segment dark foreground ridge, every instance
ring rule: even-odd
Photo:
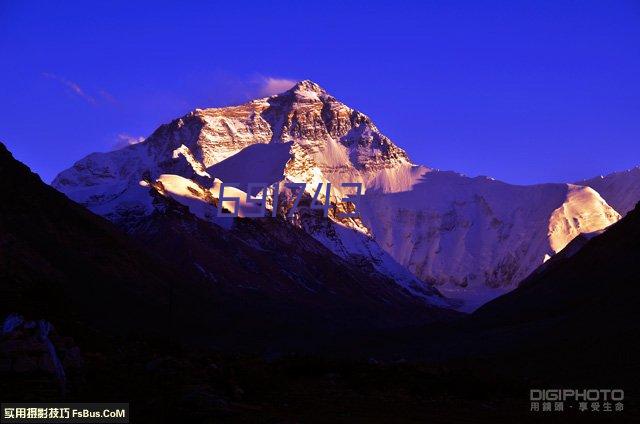
[[[328,336],[335,331],[397,326],[410,323],[451,319],[459,314],[427,305],[399,289],[393,281],[370,269],[362,269],[339,258],[306,233],[278,220],[244,220],[232,232],[197,219],[183,206],[154,192],[149,193],[159,205],[153,214],[141,220],[126,234],[106,220],[95,215],[45,184],[25,166],[14,160],[4,146],[0,146],[0,186],[7,199],[0,206],[2,260],[0,264],[3,316],[16,312],[39,318],[68,320],[70,316],[120,335],[131,332],[164,337],[168,334],[185,342],[221,346],[225,344],[239,346],[255,341],[257,345],[250,348],[271,349],[269,337],[292,341],[314,337],[314,331]],[[200,264],[215,272],[202,275]],[[212,330],[218,337],[209,337]]]
[[[230,233],[181,216],[182,234],[170,220],[187,211],[171,203],[143,223],[145,230],[127,235],[48,186],[0,145],[0,185],[4,201],[0,203],[0,315],[14,314],[0,336],[0,399],[23,400],[131,401],[134,422],[426,422],[540,422],[540,416],[528,413],[530,388],[623,388],[628,395],[625,413],[608,418],[630,423],[637,412],[639,315],[640,212],[638,208],[602,235],[594,238],[575,254],[553,263],[526,279],[517,290],[492,302],[467,318],[402,301],[383,278],[346,264],[301,232],[293,233],[276,222],[249,221]],[[219,260],[219,285],[212,288],[182,266],[198,250],[201,260]],[[244,278],[260,290],[239,290],[238,278]],[[361,285],[374,285],[376,296],[365,298]],[[300,282],[320,294],[300,295]],[[577,416],[569,412],[554,416],[564,423]],[[265,281],[262,277],[281,273],[292,275]],[[246,263],[259,270],[255,275],[246,274]],[[321,287],[329,287],[341,296],[322,293]],[[55,347],[55,358],[46,347],[49,342]],[[282,302],[289,294],[296,302]]]

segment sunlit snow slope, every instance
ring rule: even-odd
[[[624,216],[635,207],[636,203],[640,201],[640,167],[636,167],[628,170],[612,173],[605,176],[600,176],[575,183],[591,187],[595,190],[617,211]]]
[[[205,219],[212,219],[210,213],[217,204],[214,182],[236,183],[243,196],[249,182],[305,182],[311,194],[320,182],[333,183],[331,202],[339,208],[344,208],[343,198],[353,193],[353,189],[342,188],[341,183],[360,182],[366,190],[358,207],[362,219],[338,218],[331,212],[328,219],[309,213],[299,213],[291,220],[337,254],[353,261],[366,261],[417,295],[430,297],[432,284],[451,297],[464,299],[467,311],[513,287],[546,259],[563,248],[578,234],[602,229],[619,219],[619,215],[591,188],[565,184],[517,186],[482,177],[470,178],[451,172],[443,172],[412,163],[406,153],[380,132],[369,117],[345,105],[311,81],[302,81],[285,93],[232,107],[200,109],[160,127],[144,142],[113,152],[89,155],[58,175],[52,185],[94,211],[124,225],[153,210],[147,186],[160,181],[177,201],[183,202]],[[193,202],[208,203],[201,207]]]

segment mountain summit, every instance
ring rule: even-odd
[[[318,95],[328,94],[321,86],[314,82],[310,80],[303,80],[296,83],[288,92],[301,94],[304,95],[303,93],[308,93],[312,92]]]
[[[186,204],[203,219],[214,222],[211,212],[220,182],[234,182],[241,192],[249,183],[304,182],[311,196],[319,183],[332,182],[330,203],[343,208],[342,199],[353,194],[353,188],[343,188],[341,183],[362,183],[364,194],[357,208],[361,218],[338,219],[335,214],[319,221],[314,214],[297,214],[291,223],[302,228],[342,258],[359,263],[367,263],[399,282],[401,286],[420,296],[430,293],[432,283],[448,295],[466,300],[468,309],[515,287],[518,282],[581,233],[601,230],[619,219],[619,215],[593,190],[587,187],[564,184],[517,186],[482,177],[474,178],[413,164],[406,153],[381,132],[368,116],[340,102],[314,82],[305,79],[284,93],[229,107],[199,109],[160,127],[143,142],[114,152],[91,154],[57,176],[52,185],[79,203],[125,227],[152,213],[154,208],[148,189],[158,181],[162,182],[163,192]]]

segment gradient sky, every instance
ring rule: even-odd
[[[90,151],[106,151],[128,140],[149,135],[156,127],[195,108],[228,105],[256,97],[279,84],[267,84],[270,78],[291,80],[312,79],[347,104],[371,116],[383,132],[405,149],[416,163],[472,175],[488,175],[512,183],[570,181],[640,165],[640,1],[463,1],[379,2],[375,1],[269,2],[147,2],[41,2],[0,0],[0,140],[47,181]]]

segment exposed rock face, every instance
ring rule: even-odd
[[[395,174],[412,168],[406,153],[382,134],[367,116],[342,104],[313,82],[303,81],[289,91],[277,96],[255,100],[244,105],[222,108],[198,109],[183,117],[160,127],[144,142],[113,152],[92,154],[78,162],[70,169],[59,174],[52,185],[66,193],[76,201],[96,209],[120,196],[127,183],[138,183],[146,173],[154,177],[163,174],[177,174],[189,178],[194,175],[207,175],[207,169],[256,144],[285,144],[284,151],[289,155],[270,164],[280,169],[279,179],[285,176],[296,182],[306,182],[314,186],[323,181],[350,182],[365,182],[376,177],[382,177],[381,172],[387,170]],[[245,162],[244,179],[250,179],[263,168],[254,169],[254,163]],[[276,146],[270,146],[257,153],[262,157],[283,148]],[[228,182],[226,170],[219,170],[218,174],[212,176]],[[396,179],[390,178],[387,183],[394,184]]]
[[[125,234],[112,223],[92,213],[44,183],[0,144],[0,188],[10,201],[0,202],[0,317],[16,313],[54,323],[57,327],[91,334],[92,341],[107,336],[126,338],[133,334],[214,346],[257,351],[273,346],[293,345],[305,349],[314,337],[320,339],[339,331],[367,331],[375,328],[411,325],[456,317],[458,313],[434,305],[446,306],[446,302],[436,290],[421,286],[420,297],[376,271],[369,262],[357,266],[333,253],[306,232],[281,218],[248,220],[220,219],[222,226],[199,217],[217,201],[196,183],[174,174],[161,176],[155,181],[135,185],[149,200],[153,212],[138,216],[134,214],[126,221],[130,235]],[[5,333],[18,327],[7,324]]]
[[[320,182],[334,181],[332,193],[337,201],[353,193],[352,189],[342,190],[342,182],[359,182],[364,184],[389,172],[393,175],[411,173],[412,166],[404,152],[381,134],[369,118],[339,102],[314,83],[305,80],[283,95],[256,100],[240,106],[218,109],[197,110],[156,130],[145,142],[114,152],[91,154],[54,179],[53,185],[74,200],[115,222],[128,227],[154,210],[147,186],[141,187],[140,180],[152,181],[159,179],[176,200],[187,203],[202,218],[211,219],[216,209],[193,201],[207,197],[203,190],[216,185],[215,179],[238,183],[243,187],[250,182],[273,183],[279,181],[308,183],[308,191],[314,191]],[[378,246],[359,219],[333,220],[328,226],[302,222],[298,219],[296,224],[310,230],[312,235],[343,258],[369,262],[377,270],[395,279],[402,286],[421,296],[431,297],[437,291],[415,277]],[[201,183],[202,190],[194,188],[193,184],[170,175],[191,178]],[[382,178],[394,185],[397,179]],[[338,220],[342,226],[333,228]],[[217,224],[227,225],[218,219]]]
[[[362,183],[366,194],[358,206],[362,219],[341,220],[331,213],[329,225],[300,221],[300,214],[292,221],[345,259],[369,262],[379,271],[399,281],[402,286],[419,293],[433,283],[452,296],[471,300],[468,308],[510,289],[548,257],[559,251],[576,235],[602,229],[620,218],[593,189],[562,184],[546,184],[531,186],[515,186],[484,178],[468,178],[457,173],[439,171],[411,163],[406,153],[382,134],[367,116],[341,103],[312,81],[302,81],[285,93],[232,107],[199,109],[158,129],[142,143],[114,152],[89,155],[58,176],[52,185],[93,211],[125,225],[153,212],[147,188],[139,185],[140,180],[152,182],[162,175],[178,175],[199,183],[205,190],[217,181],[239,183],[238,188],[245,191],[249,182],[305,182],[311,196],[320,182],[333,183],[331,202],[343,208],[342,200],[355,191],[340,184],[350,182]],[[174,185],[178,202],[188,197],[191,211],[203,209],[193,202],[193,197]]]

